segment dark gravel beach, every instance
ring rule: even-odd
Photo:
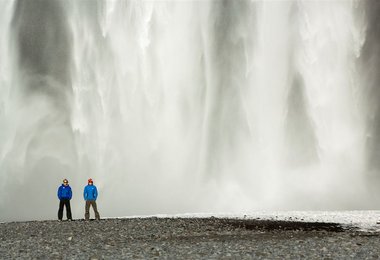
[[[13,259],[17,258],[34,259],[118,259],[122,258],[143,259],[149,258],[178,259],[299,259],[303,258],[314,259],[372,259],[380,257],[380,233],[360,232],[351,228],[332,223],[308,223],[296,221],[285,221],[253,220],[210,218],[154,218],[109,219],[98,221],[88,221],[78,220],[69,222],[47,221],[15,222],[0,224],[0,259]]]

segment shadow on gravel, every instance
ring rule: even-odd
[[[277,230],[294,231],[317,231],[338,232],[342,232],[353,229],[346,227],[336,223],[307,222],[297,221],[273,220],[260,220],[256,219],[252,220],[228,219],[222,219],[221,224],[227,225],[236,228],[242,228],[250,230],[277,231]]]

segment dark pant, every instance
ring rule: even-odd
[[[90,206],[92,206],[95,213],[95,217],[98,221],[100,218],[99,213],[97,209],[97,205],[95,200],[87,200],[85,206],[85,219],[88,220],[89,220],[89,216],[90,216],[89,212]]]
[[[63,214],[64,205],[66,208],[66,213],[67,219],[72,219],[71,209],[70,204],[70,200],[68,199],[61,199],[59,204],[58,219],[61,220],[62,220]]]

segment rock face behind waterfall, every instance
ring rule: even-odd
[[[156,218],[110,219],[98,221],[75,221],[71,222],[45,221],[0,223],[0,252],[1,258],[9,259],[20,258],[30,259],[34,258],[63,259],[114,259],[129,258],[145,259],[152,258],[175,259],[219,259],[223,258],[244,259],[297,259],[301,258],[312,259],[341,259],[354,258],[359,259],[376,258],[380,257],[380,236],[376,233],[367,234],[343,229],[341,225],[330,223],[317,223],[259,220],[225,219],[213,218]]]
[[[286,128],[287,152],[287,162],[293,166],[305,165],[317,162],[318,158],[316,147],[316,138],[313,129],[312,123],[308,114],[308,110],[306,106],[304,90],[304,84],[300,75],[295,75],[289,92],[288,101],[289,105],[287,113]]]
[[[71,52],[70,37],[67,19],[63,11],[64,6],[61,1],[35,0],[37,1],[18,0],[16,4],[12,24],[14,34],[13,36],[18,55],[18,64],[21,73],[20,77],[27,77],[27,81],[26,86],[28,94],[38,92],[51,95],[55,97],[57,104],[63,98],[62,91],[54,89],[58,87],[63,88],[70,88],[70,66]],[[44,84],[43,80],[54,82],[60,86],[52,86],[52,84]]]
[[[361,56],[361,71],[364,83],[367,112],[367,138],[366,143],[368,151],[367,163],[370,170],[380,171],[380,105],[379,101],[380,97],[380,47],[379,43],[380,39],[380,18],[379,14],[380,10],[380,2],[374,0],[364,1],[367,21],[366,35],[365,42],[362,49]]]

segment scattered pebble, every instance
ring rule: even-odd
[[[175,259],[225,259],[304,259],[342,259],[353,258],[358,259],[377,258],[380,254],[380,234],[375,232],[369,233],[364,233],[357,230],[345,229],[335,223],[309,223],[293,221],[264,220],[256,219],[225,219],[212,217],[208,218],[147,218],[113,219],[87,222],[80,220],[70,222],[46,221],[17,222],[5,223],[0,223],[0,259],[50,259],[54,258],[73,259],[113,259],[128,258],[147,259],[152,258]]]

